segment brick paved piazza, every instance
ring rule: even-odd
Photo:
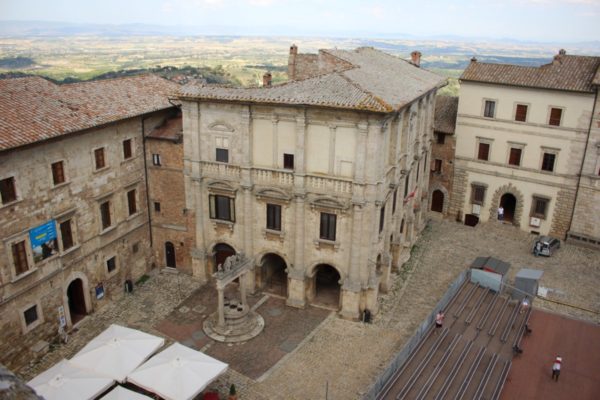
[[[261,336],[246,343],[229,345],[214,342],[203,336],[199,321],[214,310],[214,297],[193,278],[169,273],[156,273],[131,295],[101,309],[84,320],[67,345],[56,346],[37,364],[26,367],[17,372],[27,380],[65,357],[70,358],[89,340],[113,322],[140,329],[200,349],[229,363],[232,367],[214,386],[224,394],[229,383],[235,383],[242,399],[324,399],[327,384],[329,399],[358,399],[366,390],[432,309],[452,281],[478,255],[490,255],[511,262],[511,279],[522,266],[545,270],[540,284],[550,289],[549,298],[596,310],[600,310],[600,252],[565,244],[552,258],[534,257],[529,252],[533,237],[513,227],[494,222],[471,228],[448,221],[433,220],[417,242],[411,259],[393,279],[393,284],[389,293],[381,297],[381,312],[370,325],[342,320],[325,310],[313,308],[298,310],[285,307],[282,300],[257,294],[249,299],[266,320],[265,330]],[[536,299],[534,306],[556,311],[600,323],[598,315]]]

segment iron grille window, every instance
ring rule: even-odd
[[[38,320],[38,314],[37,305],[35,305],[25,310],[23,316],[24,314],[25,324],[28,326]]]
[[[11,202],[16,201],[17,197],[16,198],[15,182],[14,177],[11,177],[0,180],[0,196],[4,205]]]
[[[549,201],[548,199],[544,198],[537,197],[533,197],[532,208],[531,216],[538,218],[545,219],[546,217],[547,208]]]
[[[516,107],[515,117],[515,121],[525,122],[527,118],[527,116],[528,106],[523,104],[518,104]]]
[[[294,156],[295,155],[291,154],[284,153],[283,158],[284,164],[284,168],[287,169],[294,169]]]
[[[478,159],[481,160],[488,161],[489,159],[490,144],[488,143],[484,143],[480,142],[479,144],[478,151]]]
[[[494,118],[495,114],[495,101],[487,100],[485,101],[484,112],[484,117],[490,118]]]
[[[210,211],[210,219],[216,219],[226,221],[235,222],[235,208],[234,199],[226,196],[218,195],[209,195]]]
[[[134,189],[127,192],[128,209],[129,213],[130,216],[136,213],[137,212],[136,195],[136,190]]]
[[[550,116],[549,121],[549,125],[557,126],[561,126],[560,125],[562,114],[562,109],[558,108],[551,108]]]
[[[64,162],[60,161],[52,164],[51,165],[53,180],[54,185],[58,185],[65,182],[63,163]]]
[[[128,159],[132,157],[132,140],[130,139],[128,139],[123,141],[123,155],[124,159]]]
[[[521,161],[522,149],[518,148],[511,148],[510,151],[509,159],[509,163],[510,165],[519,166]]]
[[[473,204],[477,204],[481,205],[484,203],[486,187],[477,185],[472,185],[472,189],[471,202]]]
[[[320,213],[320,238],[326,240],[335,241],[336,237],[336,223],[337,215],[328,213]]]
[[[103,230],[106,229],[111,226],[111,224],[110,201],[106,201],[100,205],[101,218],[102,228]]]
[[[26,272],[29,268],[26,251],[25,241],[22,241],[12,244],[12,249],[13,261],[15,269],[15,273],[17,276],[22,274]]]
[[[555,163],[556,155],[552,153],[544,153],[542,163],[542,167],[540,168],[544,171],[546,171],[553,172]]]
[[[61,234],[63,251],[68,249],[72,247],[74,244],[72,231],[71,224],[71,220],[69,219],[64,221],[60,223],[60,230]]]
[[[105,167],[105,161],[104,148],[94,149],[95,165],[96,171]]]
[[[274,204],[267,204],[267,229],[279,231],[281,230],[281,206]]]

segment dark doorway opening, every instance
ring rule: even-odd
[[[506,193],[501,197],[500,204],[504,209],[504,220],[506,221],[513,222],[514,220],[516,205],[516,200],[515,196],[509,193]]]
[[[263,289],[267,292],[282,296],[287,297],[287,282],[288,280],[286,270],[287,266],[284,259],[276,254],[270,253],[263,256],[262,269],[262,275]]]
[[[341,277],[337,270],[329,264],[320,264],[315,267],[316,270],[315,275],[315,302],[324,305],[338,309],[340,302],[340,293],[341,289],[340,284]]]
[[[444,195],[442,191],[440,190],[434,190],[432,194],[431,211],[439,212],[443,212],[444,200]]]
[[[165,250],[166,266],[172,268],[176,268],[176,257],[174,244],[170,242],[166,242],[165,245]]]
[[[220,243],[215,245],[213,250],[214,254],[215,263],[213,268],[213,272],[216,272],[218,265],[224,263],[227,257],[237,254],[236,253],[235,249],[228,245],[224,243]]]
[[[67,293],[69,310],[72,324],[75,324],[84,318],[87,314],[85,303],[83,284],[82,280],[78,278],[72,281],[69,285],[67,289]]]

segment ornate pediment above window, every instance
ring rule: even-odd
[[[328,196],[321,196],[313,198],[309,202],[312,210],[318,209],[316,210],[330,211],[334,210],[343,213],[350,207],[349,203],[345,201],[341,201],[335,198]]]
[[[207,183],[207,188],[210,193],[222,194],[232,196],[237,192],[237,188],[233,186],[229,183],[224,181],[211,181]]]
[[[208,128],[213,131],[224,132],[234,132],[235,130],[231,125],[223,121],[216,121],[208,125]]]
[[[278,202],[282,202],[289,203],[292,198],[291,194],[279,189],[275,188],[256,188],[255,195],[258,200],[264,199],[265,200],[277,200]]]

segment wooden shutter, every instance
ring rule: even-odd
[[[487,143],[479,143],[478,155],[478,159],[481,160],[486,160],[486,162],[489,158],[489,151],[490,145]]]
[[[562,114],[562,109],[558,108],[552,108],[550,114],[549,125],[557,126],[561,126],[560,125]]]
[[[518,121],[525,122],[527,117],[527,113],[528,105],[518,104],[516,108],[515,120]]]
[[[522,150],[518,148],[511,148],[510,151],[509,160],[509,164],[512,165],[519,166],[520,164]]]

